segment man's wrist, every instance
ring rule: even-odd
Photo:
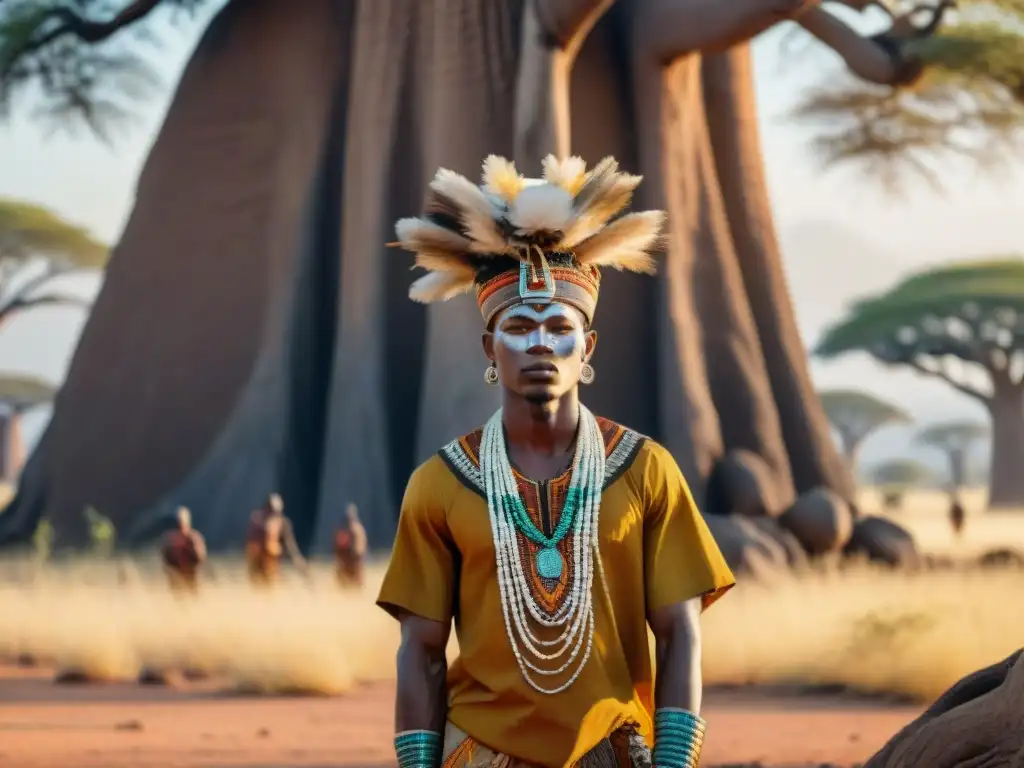
[[[427,730],[410,730],[395,734],[394,743],[399,768],[439,768],[441,763],[442,741],[442,735],[438,732]]]
[[[685,709],[672,707],[661,707],[655,710],[655,738],[653,758],[654,768],[694,768],[698,767],[706,726],[705,721],[698,715]]]

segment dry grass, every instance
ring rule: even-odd
[[[312,587],[291,579],[269,594],[250,590],[236,565],[218,563],[215,577],[194,600],[176,600],[167,593],[158,570],[143,565],[121,586],[110,562],[87,562],[36,572],[30,582],[0,586],[0,656],[29,653],[108,679],[133,678],[142,666],[198,668],[227,675],[241,688],[269,692],[342,693],[357,682],[391,678],[398,639],[395,623],[372,604],[382,567],[371,568],[370,582],[361,594],[337,591],[326,568],[316,572]],[[1024,644],[1024,617],[1015,608],[1024,585],[1021,572],[896,574],[864,568],[838,573],[812,573],[785,579],[769,587],[743,583],[706,614],[704,621],[706,683],[835,683],[929,700],[965,674],[998,659]]]
[[[7,561],[0,570],[0,657],[28,653],[103,679],[131,679],[144,667],[190,667],[227,675],[239,688],[269,692],[342,693],[356,682],[392,678],[399,634],[393,621],[372,604],[383,566],[372,566],[363,592],[340,592],[326,566],[316,570],[311,586],[292,576],[270,593],[251,590],[236,562],[218,562],[195,600],[177,600],[168,593],[161,571],[150,561],[119,569],[112,562],[96,560],[43,568]],[[705,615],[704,622],[706,683],[832,683],[930,700],[966,673],[997,660],[1024,644],[1024,617],[1016,608],[1024,586],[1024,573],[938,572],[912,575],[865,568],[788,576],[770,585],[742,584]],[[1024,514],[981,514],[983,496],[970,496],[965,540],[954,542],[945,519],[945,497],[920,491],[895,518],[913,530],[926,550],[970,556],[1001,545],[1024,549]],[[869,490],[861,501],[866,511],[878,509]]]
[[[929,702],[964,675],[999,660],[1024,644],[1024,616],[1014,608],[1024,587],[1024,573],[1017,571],[989,572],[927,572],[914,575],[882,571],[866,567],[835,573],[807,573],[764,587],[754,584],[741,585],[704,616],[705,678],[710,683],[746,684],[776,683],[841,684],[862,691],[893,694]]]

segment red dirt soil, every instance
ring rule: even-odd
[[[183,684],[172,687],[147,687],[124,684],[92,685],[54,685],[51,670],[0,667],[0,766],[7,768],[346,768],[394,766],[391,749],[393,686],[369,685],[338,698],[246,697],[224,693],[211,684]],[[704,766],[758,767],[851,766],[864,760],[921,710],[917,707],[818,695],[796,695],[753,690],[712,691],[706,696],[705,713],[710,725],[703,761]]]

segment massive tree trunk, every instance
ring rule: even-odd
[[[807,354],[799,333],[783,267],[765,177],[757,118],[752,66],[749,44],[743,44],[709,58],[705,64],[705,98],[718,173],[747,295],[755,319],[769,379],[782,426],[797,492],[802,493],[820,485],[833,489],[849,501],[854,497],[853,477],[835,449],[826,415],[810,378]]]
[[[59,544],[83,544],[89,539],[83,509],[90,504],[110,518],[129,542],[161,508],[184,502],[194,507],[196,522],[209,531],[211,540],[240,536],[250,507],[274,487],[289,429],[289,391],[296,361],[285,354],[294,308],[308,300],[296,284],[297,262],[310,253],[310,202],[347,50],[348,3],[313,0],[298,14],[275,0],[249,0],[227,4],[206,31],[179,84],[177,94],[139,180],[136,206],[108,267],[105,282],[85,328],[36,461],[49,487],[44,494],[24,482],[14,506],[45,503],[32,511],[53,521]]]
[[[50,426],[26,468],[16,502],[0,519],[0,543],[29,536],[41,514],[50,518],[63,542],[85,542],[84,507],[91,504],[113,520],[124,543],[144,541],[166,524],[176,504],[187,503],[213,548],[237,547],[250,509],[272,490],[281,492],[303,546],[324,550],[349,501],[356,501],[374,547],[390,544],[402,487],[415,464],[451,438],[480,424],[497,404],[497,391],[484,385],[479,314],[468,297],[426,309],[407,300],[410,257],[386,248],[396,219],[419,211],[425,183],[440,164],[475,178],[486,153],[514,153],[515,100],[526,2],[480,4],[477,0],[306,0],[299,9],[275,0],[234,0],[217,16],[191,60],[140,180],[137,203],[73,362]],[[756,129],[746,117],[735,120],[736,170],[717,156],[727,151],[709,141],[704,109],[716,138],[716,102],[702,92],[700,57],[688,57],[667,68],[648,50],[633,13],[641,3],[619,2],[599,23],[580,50],[571,74],[572,148],[592,162],[614,153],[625,168],[645,174],[636,206],[666,208],[671,220],[666,252],[657,277],[605,274],[598,314],[597,381],[583,395],[594,410],[660,439],[675,455],[700,499],[712,466],[730,449],[752,449],[770,466],[776,486],[791,494],[787,451],[797,475],[797,456],[826,468],[836,457],[830,441],[816,442],[814,392],[806,385],[810,404],[789,403],[781,426],[771,398],[797,400],[807,376],[775,246],[752,252],[749,232],[771,232],[766,196],[737,197],[737,180],[758,179]],[[591,0],[547,1],[569,12],[533,20],[576,18]],[[841,491],[843,484],[823,471],[807,477]],[[770,286],[751,284],[750,263],[758,264]]]
[[[988,507],[993,508],[1008,508],[1019,509],[1024,506],[1024,443],[1020,440],[1024,432],[1024,394],[1018,385],[1008,384],[997,388],[988,405],[992,419],[991,460]]]

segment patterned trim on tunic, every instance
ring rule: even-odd
[[[606,471],[603,489],[607,489],[631,465],[643,443],[647,438],[643,435],[604,418],[596,417],[604,438],[606,451]],[[480,428],[451,442],[439,451],[439,454],[460,481],[469,489],[486,499],[485,484],[480,470],[479,453],[483,430]]]
[[[555,614],[570,593],[575,569],[575,556],[572,537],[566,536],[556,546],[565,565],[557,579],[543,578],[537,570],[537,557],[541,546],[520,533],[517,538],[521,561],[526,569],[531,593],[545,611]],[[528,514],[537,527],[549,535],[557,525],[567,499],[572,475],[570,467],[556,477],[544,482],[534,482],[514,471],[519,493]],[[486,499],[486,492],[479,464],[479,451],[483,430],[478,430],[449,444],[439,453],[450,468],[468,488]],[[608,420],[597,419],[604,439],[606,454],[606,488],[629,467],[644,439],[641,435]]]
[[[583,756],[571,768],[652,768],[651,752],[637,726],[631,722],[619,728]],[[459,728],[448,722],[445,729],[442,768],[530,768],[529,764],[494,751],[480,744]]]

